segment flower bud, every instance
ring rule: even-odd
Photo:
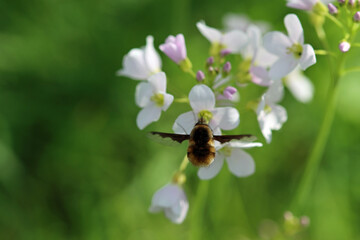
[[[310,225],[310,218],[307,216],[302,216],[300,219],[300,224],[304,227],[306,227]]]
[[[185,40],[183,34],[179,34],[175,37],[174,36],[170,36],[166,39],[165,43],[159,46],[160,50],[164,52],[167,56],[175,62],[175,63],[180,64],[180,62],[186,60],[187,58],[187,53],[186,49]]]
[[[196,75],[196,78],[198,82],[202,82],[205,78],[205,74],[200,70],[199,70]]]
[[[221,57],[224,57],[230,54],[232,52],[228,49],[224,49],[223,51],[222,49],[220,53]]]
[[[349,51],[349,50],[351,46],[349,45],[351,44],[346,41],[342,41],[339,45],[339,47],[340,51],[344,53]]]
[[[208,66],[211,66],[214,62],[214,56],[213,58],[212,56],[208,58],[206,63],[207,63]]]
[[[227,99],[230,100],[234,97],[233,96],[237,91],[237,89],[233,87],[229,86],[225,88],[223,92],[223,96]]]
[[[223,71],[226,73],[229,73],[231,70],[231,63],[227,61],[224,65],[223,67]]]
[[[355,0],[349,0],[348,3],[350,6],[354,6],[355,4]]]
[[[345,1],[347,0],[338,0],[338,3],[341,5],[345,4]]]
[[[358,11],[354,14],[353,19],[355,22],[360,22],[360,11]]]
[[[338,13],[338,8],[337,10],[336,6],[331,3],[328,4],[328,9],[330,14],[335,15]]]

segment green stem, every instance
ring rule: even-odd
[[[191,226],[189,239],[192,240],[192,239],[196,240],[205,238],[202,235],[204,227],[205,229],[204,221],[204,217],[205,207],[207,199],[209,184],[210,181],[200,181],[199,183],[195,201],[192,207],[191,206],[192,211],[191,218]]]

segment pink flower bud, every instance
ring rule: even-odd
[[[237,91],[237,89],[233,87],[229,86],[225,88],[223,92],[223,96],[227,99],[230,100],[234,97],[233,96]]]
[[[222,49],[220,53],[221,57],[224,57],[230,54],[232,52],[228,49],[224,49],[223,51]]]
[[[360,22],[360,11],[358,11],[354,14],[353,18],[355,22]]]
[[[335,15],[338,13],[338,9],[335,7],[337,6],[335,6],[331,3],[328,4],[328,9],[330,14]]]
[[[213,58],[212,56],[208,58],[207,61],[207,65],[209,65],[209,66],[213,64],[214,62],[214,56]]]
[[[306,227],[310,225],[310,218],[307,216],[303,216],[300,218],[300,222],[303,227]]]
[[[338,1],[340,5],[345,4],[345,0],[338,0]]]
[[[196,78],[198,82],[202,82],[205,78],[205,74],[200,70],[199,70],[196,75]]]
[[[226,73],[229,73],[231,70],[231,63],[227,61],[224,65],[223,67],[223,71]]]
[[[350,6],[354,6],[355,4],[355,0],[349,0],[348,3]]]
[[[178,64],[183,60],[187,59],[187,55],[185,41],[183,34],[179,34],[175,37],[171,35],[167,38],[164,44],[160,45],[160,50],[162,51],[170,58],[176,63]]]
[[[349,51],[349,50],[351,46],[349,45],[351,44],[346,41],[344,41],[340,43],[339,46],[340,51],[344,53]]]

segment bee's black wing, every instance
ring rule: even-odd
[[[189,140],[190,136],[191,135],[179,134],[175,134],[159,132],[149,132],[148,135],[148,137],[157,142],[166,145],[171,146],[175,146],[181,144],[183,141],[188,140]]]
[[[256,140],[257,138],[255,136],[248,134],[244,134],[240,135],[214,135],[213,138],[221,143],[225,143],[230,141],[233,140],[241,140],[245,142],[251,142]]]

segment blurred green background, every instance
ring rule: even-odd
[[[255,159],[257,170],[251,177],[239,179],[231,175],[226,166],[214,180],[200,181],[196,175],[196,167],[188,166],[185,189],[190,203],[188,215],[182,226],[173,224],[162,215],[147,213],[153,193],[168,182],[185,155],[186,144],[176,148],[164,147],[145,138],[147,130],[170,131],[176,116],[191,109],[184,104],[174,104],[159,120],[140,132],[135,121],[139,109],[135,104],[134,97],[136,81],[114,75],[122,65],[122,57],[132,48],[143,46],[147,35],[154,35],[156,47],[170,34],[184,33],[189,55],[195,69],[201,68],[207,56],[209,44],[197,31],[195,23],[203,18],[211,26],[222,28],[222,16],[228,13],[244,13],[254,20],[269,21],[275,30],[284,30],[283,17],[290,12],[298,13],[305,30],[305,39],[316,48],[321,48],[306,13],[287,8],[283,0],[230,1],[226,0],[191,1],[141,0],[89,0],[85,1],[49,0],[0,0],[0,239],[87,239],[257,239],[263,222],[275,221],[282,229],[283,213],[288,209],[295,192],[322,118],[329,75],[325,57],[318,57],[318,63],[306,72],[316,86],[315,99],[309,104],[300,104],[288,92],[282,103],[288,111],[289,120],[280,131],[273,133],[273,143],[262,148],[248,150]],[[303,239],[360,239],[360,93],[359,74],[354,73],[346,76],[342,81],[337,114],[323,160],[304,212],[311,220],[310,226],[303,235]],[[169,90],[186,94],[194,83],[163,54],[163,69],[167,73]],[[263,142],[254,112],[242,110],[240,126],[231,133],[254,133]],[[340,38],[339,32],[333,24],[327,24],[335,51]],[[349,57],[348,66],[360,63],[355,50]],[[247,91],[256,91],[254,86]]]

